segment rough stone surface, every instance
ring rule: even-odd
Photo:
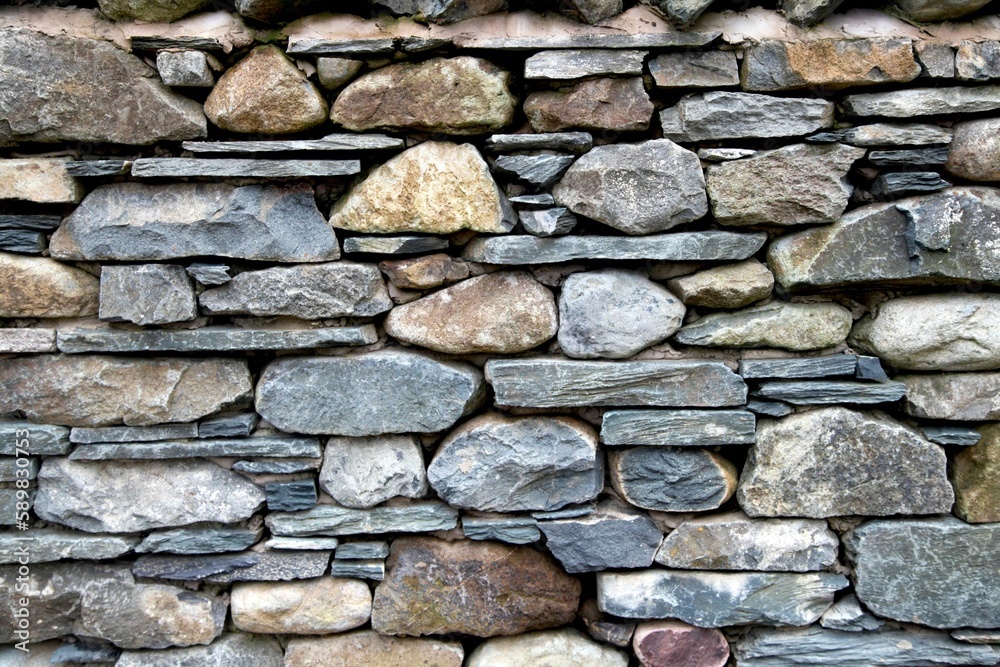
[[[958,18],[975,11],[987,4],[988,0],[894,0],[894,4],[907,16],[916,21],[926,22],[933,21],[941,21]]]
[[[713,0],[660,0],[656,3],[660,8],[670,19],[675,25],[681,28],[686,27],[692,23],[711,5]]]
[[[100,319],[115,322],[126,321],[141,325],[164,324],[194,320],[198,314],[194,288],[183,266],[179,265],[148,264],[144,265],[102,266],[100,289]]]
[[[963,87],[910,89],[887,92],[850,95],[843,100],[842,105],[849,116],[877,116],[899,118],[960,113],[974,113],[992,111],[1000,108],[1000,99],[997,95],[1000,86],[980,86],[972,88]]]
[[[117,558],[130,552],[139,544],[140,538],[132,536],[122,535],[89,534],[53,528],[33,528],[25,534],[3,533],[0,537],[0,564],[16,563],[24,555],[17,553],[24,548],[28,549],[32,563],[43,563],[61,560],[103,560]]]
[[[324,504],[303,512],[273,513],[266,518],[267,525],[273,535],[297,537],[301,536],[324,535],[331,536],[404,532],[429,532],[452,529],[458,524],[458,514],[455,509],[436,501],[426,501],[400,505],[383,506],[363,510]]]
[[[965,421],[1000,420],[1000,373],[945,373],[941,374],[909,375],[896,378],[905,384],[907,392],[905,406],[906,413],[919,418]]]
[[[577,219],[565,206],[541,210],[523,210],[518,212],[519,220],[527,233],[540,237],[558,236],[569,233],[577,225]]]
[[[795,144],[775,150],[760,152],[749,158],[713,165],[708,168],[706,180],[713,215],[719,223],[726,225],[794,225],[833,222],[842,214],[853,188],[846,182],[846,176],[853,163],[866,153],[861,149],[838,144],[821,146],[806,144]]]
[[[937,172],[931,171],[920,172],[909,171],[907,172],[884,172],[879,175],[872,184],[870,193],[881,200],[894,200],[900,197],[935,192],[948,188],[952,183],[941,178]]]
[[[596,433],[585,423],[563,417],[506,417],[495,413],[473,418],[448,435],[441,444],[427,471],[429,482],[439,496],[454,507],[486,511],[509,512],[532,510],[556,510],[570,504],[588,501],[596,497],[603,487],[604,475],[603,460],[599,454]]]
[[[63,330],[58,332],[58,346],[60,351],[70,354],[90,352],[204,352],[303,349],[367,345],[375,343],[378,338],[373,324],[355,326],[296,329],[250,328],[230,325],[210,326],[193,329],[152,329],[135,331],[113,328],[83,328]]]
[[[931,124],[913,123],[875,123],[853,127],[833,133],[833,141],[842,141],[851,145],[866,147],[891,146],[919,146],[947,144],[952,140],[953,133],[951,129]]]
[[[447,248],[449,244],[447,239],[425,236],[394,236],[390,237],[374,236],[354,236],[344,239],[344,254],[356,253],[400,255],[434,251]]]
[[[755,392],[756,396],[783,401],[796,405],[848,404],[857,405],[866,405],[884,403],[893,403],[904,397],[906,390],[905,384],[897,382],[862,382],[822,380],[820,381],[772,381],[761,383]]]
[[[949,149],[947,160],[947,169],[951,174],[974,181],[1000,181],[1000,125],[1000,119],[979,119],[958,123],[954,128],[954,137]]]
[[[537,520],[531,517],[495,515],[487,516],[465,516],[462,520],[462,530],[465,537],[472,540],[489,540],[503,542],[511,544],[529,544],[539,541],[541,537]]]
[[[685,312],[684,306],[670,291],[639,273],[620,269],[603,269],[574,274],[568,277],[562,287],[559,302],[559,345],[565,355],[575,358],[628,358],[673,334],[682,324]]]
[[[469,277],[469,269],[468,265],[445,254],[439,253],[410,259],[390,260],[380,262],[379,267],[395,287],[402,289],[424,290],[459,281]]]
[[[613,488],[630,504],[646,509],[673,512],[702,511],[718,508],[736,492],[738,472],[732,463],[718,454],[705,449],[669,447],[637,447],[610,451],[607,455]]]
[[[926,440],[916,432],[882,414],[856,412],[840,407],[828,407],[790,416],[779,421],[762,421],[758,427],[756,444],[752,447],[742,474],[738,495],[739,505],[751,516],[797,516],[819,518],[850,515],[885,516],[900,514],[931,514],[949,512],[955,497],[946,475],[946,456],[942,448]]]
[[[543,153],[531,155],[502,155],[496,158],[493,163],[493,169],[502,174],[515,177],[532,185],[539,188],[547,188],[557,181],[575,160],[575,156]]]
[[[208,5],[207,0],[99,0],[99,5],[102,12],[109,17],[117,21],[137,20],[148,22],[169,22],[177,20]]]
[[[632,639],[632,648],[644,667],[724,667],[729,657],[729,645],[725,637],[719,630],[711,628],[699,628],[677,621],[658,621],[638,624]]]
[[[353,560],[349,559],[335,559],[331,564],[330,571],[330,575],[334,577],[343,577],[357,579],[366,579],[376,581],[380,581],[384,580],[386,570],[384,561],[376,559]]]
[[[730,51],[709,51],[685,53],[664,53],[651,60],[649,64],[650,73],[657,87],[663,88],[722,87],[739,85],[739,71],[735,53]]]
[[[601,75],[641,75],[643,71],[643,60],[648,53],[643,51],[608,49],[561,49],[539,52],[529,57],[525,62],[524,79],[538,79],[569,80]]]
[[[546,546],[569,573],[589,572],[610,569],[643,568],[650,566],[663,538],[660,530],[648,515],[615,500],[608,500],[599,504],[596,513],[582,517],[538,522],[538,527],[546,538]]]
[[[0,252],[0,283],[8,287],[0,292],[0,317],[33,317],[48,318],[85,317],[97,314],[99,298],[99,280],[92,275],[74,267],[65,265],[48,258],[24,256]]]
[[[554,667],[591,667],[597,665],[604,667],[628,667],[628,656],[620,651],[590,640],[577,630],[571,629],[529,633],[515,637],[494,638],[482,643],[469,657],[465,667],[519,667],[523,665],[550,665]]]
[[[240,581],[281,581],[316,578],[324,574],[329,566],[331,551],[247,551],[239,553],[186,556],[160,555],[144,555],[132,564],[133,574],[140,577],[225,584]]]
[[[336,228],[372,233],[418,232],[445,234],[465,229],[488,233],[505,233],[514,226],[516,217],[505,197],[498,189],[490,174],[488,166],[476,149],[470,144],[428,141],[406,150],[375,169],[369,176],[336,203],[331,214],[330,223]]]
[[[83,187],[67,173],[65,159],[35,158],[33,159],[0,159],[0,200],[17,200],[43,204],[76,203],[83,197]]]
[[[194,423],[168,424],[148,426],[115,426],[91,428],[79,427],[72,429],[70,436],[70,442],[77,444],[153,442],[163,440],[169,440],[188,439],[197,437],[198,425]]]
[[[450,354],[523,352],[538,346],[557,334],[558,323],[555,299],[550,290],[539,283],[528,272],[496,272],[466,280],[413,302],[394,308],[384,320],[385,333],[403,342]]]
[[[585,80],[560,90],[540,91],[529,94],[524,103],[524,111],[535,132],[557,132],[573,128],[618,131],[648,130],[653,115],[654,107],[646,91],[641,77],[625,78],[601,78]]]
[[[684,97],[677,105],[660,112],[664,138],[679,142],[713,141],[723,139],[789,137],[805,135],[834,124],[834,104],[823,100],[800,98],[784,98],[751,93],[714,91]]]
[[[509,90],[510,74],[485,60],[467,56],[436,58],[418,63],[396,63],[363,75],[351,83],[338,95],[331,112],[332,121],[354,131],[377,129],[399,130],[406,129],[460,135],[482,134],[498,130],[509,124],[513,117],[516,100]]]
[[[182,528],[158,531],[148,534],[134,550],[138,553],[160,553],[193,554],[241,551],[250,547],[259,539],[262,533],[260,529],[255,529],[227,526],[216,527]]]
[[[328,90],[336,90],[354,78],[364,66],[364,62],[347,58],[333,57],[320,57],[316,59],[317,78],[321,86]]]
[[[355,667],[359,664],[377,665],[381,667],[462,667],[464,652],[460,643],[434,640],[385,636],[370,630],[362,630],[344,634],[315,638],[295,637],[290,640],[286,649],[284,667]]]
[[[165,85],[177,87],[210,87],[214,86],[215,81],[205,53],[200,51],[188,50],[184,51],[161,51],[156,54],[156,67]]]
[[[276,46],[266,45],[255,48],[248,56],[226,71],[213,88],[205,103],[205,113],[215,126],[228,131],[249,134],[286,134],[304,131],[323,123],[327,115],[328,105],[317,89],[284,53]]]
[[[965,521],[971,523],[989,523],[1000,522],[1000,424],[991,424],[979,427],[981,439],[975,444],[959,452],[952,460],[951,477],[956,493],[955,513]]]
[[[755,419],[753,413],[742,410],[610,410],[603,415],[601,430],[601,442],[606,445],[699,446],[709,446],[753,443],[755,435]]]
[[[208,646],[172,649],[159,651],[124,651],[114,667],[185,667],[197,665],[201,667],[224,667],[228,665],[239,665],[243,667],[282,667],[283,654],[280,644],[274,638],[257,636],[241,633],[231,633],[222,635]]]
[[[780,5],[782,11],[790,22],[803,27],[808,27],[821,22],[841,4],[842,0],[781,0]]]
[[[714,347],[772,347],[798,351],[818,350],[835,346],[844,341],[850,332],[853,321],[850,311],[834,303],[790,303],[779,301],[773,301],[767,305],[750,308],[730,313],[712,313],[680,329],[673,338],[681,344]]]
[[[368,622],[371,611],[371,593],[365,583],[355,580],[324,577],[310,580],[271,583],[257,582],[237,583],[232,590],[230,606],[234,625],[244,632],[306,635],[338,633],[353,629]]]
[[[573,620],[578,605],[581,588],[579,581],[567,575],[546,555],[527,547],[515,547],[489,542],[448,542],[426,537],[397,538],[392,544],[387,578],[375,589],[372,616],[372,628],[381,634],[418,636],[456,632],[481,637],[516,634],[563,625]],[[506,601],[500,608],[496,603],[498,597]]]
[[[884,625],[884,621],[877,618],[862,608],[856,596],[852,593],[840,599],[824,613],[820,620],[820,625],[824,628],[849,632],[857,632],[877,630]]]
[[[397,496],[419,498],[426,495],[428,488],[423,453],[419,443],[413,436],[400,435],[356,438],[332,437],[327,441],[319,482],[321,488],[343,506],[354,508],[369,508]]]
[[[26,431],[30,438],[30,450],[33,455],[41,455],[58,456],[67,454],[71,447],[69,438],[70,430],[61,426],[36,424],[22,421],[0,421],[0,455],[9,456],[16,456],[18,448],[23,449],[23,443],[19,443],[19,439],[23,439]]]
[[[621,0],[568,0],[559,6],[561,12],[575,19],[592,24],[598,23],[621,13],[623,4]]]
[[[714,308],[740,308],[771,295],[774,283],[774,277],[766,266],[754,259],[734,264],[723,265],[667,281],[667,287],[687,305]]]
[[[647,234],[666,230],[678,225],[699,219],[708,212],[704,178],[697,155],[669,141],[661,139],[635,144],[616,144],[594,148],[575,162],[552,191],[557,202],[578,214],[597,220],[629,234]]]
[[[270,482],[265,485],[265,490],[268,510],[275,511],[293,511],[309,509],[317,504],[318,497],[315,482],[311,479],[306,479],[283,482]],[[242,451],[240,455],[246,455]]]

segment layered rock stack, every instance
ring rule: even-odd
[[[919,2],[837,13],[839,1],[781,0],[779,9],[711,12],[710,2],[574,0],[525,8],[499,0],[372,0],[325,15],[323,2],[238,0],[234,11],[215,11],[201,0],[100,0],[98,9],[25,6],[0,8],[0,518],[0,664],[246,667],[748,666],[1000,665],[1000,22],[981,1]]]

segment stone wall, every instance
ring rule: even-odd
[[[982,0],[906,1],[875,9],[804,0],[737,12],[702,1],[661,0],[659,7],[600,0],[508,6],[504,0],[361,0],[332,15],[308,0],[236,0],[236,11],[197,0],[100,0],[100,7],[7,6],[0,14],[0,664],[157,666],[740,667],[1000,664],[1000,196],[1000,21]]]

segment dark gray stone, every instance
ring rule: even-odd
[[[943,445],[970,446],[974,445],[982,438],[982,434],[978,431],[972,428],[952,425],[946,426],[922,426],[921,430],[926,438],[931,441]]]
[[[192,283],[182,265],[148,264],[143,265],[103,266],[101,271],[99,316],[101,320],[115,322],[130,322],[144,326],[189,321],[198,317],[197,303]]]
[[[385,561],[380,559],[370,559],[348,560],[345,559],[341,560],[335,560],[331,563],[330,576],[337,577],[382,581],[385,577],[386,568]]]
[[[42,253],[47,247],[47,236],[44,232],[21,229],[5,229],[0,226],[0,250],[7,252],[36,255]]]
[[[539,207],[554,206],[556,202],[553,196],[548,193],[519,195],[508,197],[510,203],[518,205],[522,207]]]
[[[344,254],[358,254],[362,253],[375,254],[389,254],[394,255],[413,254],[436,251],[449,247],[449,242],[446,238],[411,236],[383,237],[366,236],[354,236],[344,239]]]
[[[980,86],[978,87],[953,87],[910,89],[887,92],[847,95],[841,103],[846,115],[863,117],[876,116],[902,118],[936,115],[985,112],[1000,109],[1000,86]]]
[[[904,167],[938,165],[942,165],[947,162],[948,154],[948,147],[944,146],[917,149],[873,150],[868,152],[868,159],[872,164],[882,167]]]
[[[29,454],[38,455],[58,456],[67,454],[71,447],[69,438],[70,429],[62,426],[46,425],[17,421],[1,421],[0,426],[0,455],[17,456]]]
[[[17,563],[23,556],[23,549],[27,549],[31,563],[42,563],[63,560],[103,560],[117,558],[132,551],[140,541],[140,537],[125,535],[111,535],[84,533],[53,528],[40,528],[34,527],[25,532],[8,532],[0,533],[0,564]]]
[[[332,134],[320,139],[293,140],[239,141],[204,141],[200,142],[186,141],[182,143],[182,149],[196,153],[260,153],[283,152],[340,151],[359,151],[401,149],[405,146],[402,139],[378,134]]]
[[[873,183],[871,189],[872,194],[881,199],[888,200],[898,197],[938,191],[949,187],[953,184],[943,179],[937,172],[895,172],[880,174]]]
[[[709,51],[705,52],[686,52],[661,54],[649,62],[650,73],[657,87],[664,88],[713,88],[739,85],[739,69],[735,52],[729,51]]]
[[[315,506],[318,499],[315,481],[310,479],[285,482],[273,482],[265,485],[265,490],[267,497],[267,506],[269,511],[290,511],[305,510]]]
[[[741,410],[610,410],[604,414],[600,434],[601,442],[606,445],[700,446],[747,444],[753,443],[755,438],[755,418],[752,412]]]
[[[819,99],[787,98],[749,93],[714,91],[684,97],[676,106],[664,110],[660,116],[665,138],[680,142],[712,141],[727,139],[785,137],[803,136],[833,125],[834,103]]]
[[[714,0],[658,0],[656,4],[670,19],[677,27],[682,28],[686,27],[695,21],[712,4]]]
[[[173,87],[205,87],[210,88],[214,86],[215,81],[205,53],[197,50],[186,50],[182,51],[159,51],[156,56],[156,68],[164,84]]]
[[[634,573],[601,573],[597,575],[598,602],[602,611],[626,618],[674,618],[701,627],[718,627],[749,624],[780,625],[807,625],[813,623],[832,605],[835,592],[848,586],[847,578],[839,574],[817,573],[800,574],[786,573],[730,573],[663,570],[647,570]]]
[[[502,155],[496,158],[493,164],[493,168],[496,172],[517,178],[540,188],[547,188],[556,182],[566,171],[576,158],[568,155],[548,154],[538,154],[534,155]]]
[[[193,263],[186,267],[187,273],[198,282],[203,285],[220,285],[228,283],[233,277],[229,274],[230,268],[227,264],[197,263]]]
[[[739,374],[746,379],[775,378],[793,379],[798,378],[813,378],[835,376],[854,376],[858,365],[857,356],[839,354],[821,357],[779,359],[739,360]]]
[[[224,48],[221,42],[214,37],[194,36],[169,36],[162,34],[157,34],[155,30],[153,34],[135,35],[130,39],[132,50],[137,52],[150,51],[158,51],[168,49],[189,49],[213,52],[223,52]]]
[[[952,141],[953,131],[949,128],[931,124],[915,123],[874,123],[866,125],[862,125],[839,131],[844,135],[837,140],[852,145],[863,147],[944,145]]]
[[[797,25],[804,27],[812,26],[820,22],[833,12],[841,4],[842,0],[781,0],[780,5],[782,11],[788,20]]]
[[[981,41],[966,40],[962,42],[957,50],[955,61],[955,69],[958,79],[977,81],[988,81],[992,79],[1000,78],[1000,42],[995,40]],[[902,2],[906,5],[906,0]]]
[[[339,545],[333,559],[364,560],[375,560],[388,558],[389,552],[389,544],[385,541],[358,541],[343,543]]]
[[[577,218],[563,206],[540,210],[522,210],[518,212],[518,218],[525,230],[530,234],[540,237],[547,237],[567,234],[577,225]]]
[[[904,397],[906,393],[906,385],[900,382],[870,383],[865,382],[835,381],[771,381],[761,383],[754,393],[755,396],[782,401],[796,405],[827,405],[844,404],[865,405],[894,402]]]
[[[498,516],[462,516],[462,531],[467,539],[500,541],[511,544],[530,544],[542,539],[537,520],[529,516]]]
[[[267,516],[266,523],[272,534],[279,536],[308,536],[317,535],[334,536],[407,532],[429,532],[452,529],[458,525],[458,511],[438,501],[422,501],[404,505],[382,506],[369,509],[353,509],[332,505],[319,505],[303,512],[289,513],[274,513]]]
[[[530,515],[537,520],[554,520],[579,517],[593,514],[596,510],[597,504],[596,501],[566,507],[559,510],[539,512],[531,512]]]
[[[12,488],[0,488],[0,526],[14,526],[19,520],[26,521],[30,520],[30,516],[27,511],[17,508],[20,503],[27,502],[32,503],[35,496],[35,490],[27,491],[28,498],[18,498],[19,490]]]
[[[956,50],[949,42],[939,42],[928,41],[914,43],[917,59],[921,66],[923,76],[950,79],[956,76]]]
[[[602,75],[641,75],[643,71],[643,63],[647,51],[588,49],[584,50],[562,49],[536,53],[528,58],[525,63],[524,78],[530,80],[534,79],[553,80],[569,80]]]
[[[487,378],[494,390],[497,404],[515,407],[636,406],[679,407],[721,407],[745,404],[746,384],[721,361],[580,361],[550,358],[531,359],[489,360],[486,365]]]
[[[138,577],[188,581],[204,581],[210,583],[230,583],[236,581],[283,581],[314,578],[326,574],[332,553],[328,551],[312,551],[294,552],[273,551],[259,552],[248,551],[234,554],[182,556],[144,555],[132,564],[132,573]]]
[[[289,460],[274,459],[236,461],[231,469],[249,474],[288,474],[318,470],[321,464],[321,459],[315,459]]]
[[[138,178],[223,177],[285,178],[322,177],[345,176],[360,173],[360,160],[291,160],[168,158],[139,158],[132,164],[131,175]]]
[[[374,4],[380,5],[387,8],[395,14],[405,16],[418,16],[427,21],[448,23],[507,9],[507,0],[373,0]]]
[[[187,459],[197,457],[240,457],[249,456],[318,458],[322,455],[318,439],[314,438],[279,436],[259,436],[247,438],[198,439],[194,440],[80,445],[74,449],[69,458],[76,461],[98,461],[118,459],[126,460],[173,459]]]
[[[852,593],[840,599],[824,613],[820,620],[820,624],[823,628],[848,632],[857,632],[878,630],[885,623],[862,608],[856,596]]]
[[[584,517],[539,522],[538,527],[546,538],[546,546],[569,573],[591,572],[613,569],[645,568],[652,564],[653,558],[663,539],[663,534],[648,515],[615,500],[609,500],[599,504],[596,513]]]
[[[564,150],[576,153],[583,153],[592,149],[593,141],[592,135],[587,132],[555,132],[553,133],[504,134],[494,134],[486,140],[486,148],[495,153],[518,151],[541,150]]]
[[[747,409],[757,414],[778,418],[786,416],[794,412],[793,408],[787,404],[775,401],[765,401],[751,398],[747,403]]]
[[[670,31],[629,33],[620,30],[602,32],[576,33],[569,31],[554,29],[549,34],[544,33],[527,36],[499,36],[487,32],[479,35],[472,34],[456,36],[453,41],[457,47],[465,49],[504,50],[529,50],[536,51],[548,49],[637,49],[689,47],[705,46],[722,36],[720,32]]]
[[[22,458],[0,458],[0,482],[14,482],[19,479],[34,480],[37,476],[40,464],[38,457]]]
[[[558,8],[561,13],[573,19],[591,24],[596,24],[621,13],[623,6],[622,0],[568,0],[567,2],[560,4]]]
[[[57,341],[60,351],[69,354],[93,352],[161,352],[174,351],[183,352],[306,349],[330,347],[369,345],[377,341],[377,334],[373,325],[287,330],[259,328],[246,328],[224,325],[185,330],[179,329],[132,331],[120,329],[90,329],[62,330],[57,333]]]
[[[132,162],[128,160],[104,159],[95,159],[93,160],[72,161],[64,163],[66,170],[69,175],[75,177],[96,177],[122,175],[129,173]]]
[[[228,667],[232,666],[249,667],[280,667],[283,663],[283,650],[277,639],[271,636],[242,633],[224,634],[207,646],[195,646],[156,651],[125,651],[114,667]]]
[[[696,448],[660,447],[636,447],[608,451],[608,463],[612,485],[622,498],[631,504],[644,509],[672,512],[704,511],[718,508],[730,498],[736,490],[738,473],[733,464],[715,452]]]
[[[121,426],[88,428],[84,427],[74,427],[70,433],[70,442],[78,444],[146,442],[192,438],[197,437],[197,424],[193,423],[167,424],[148,426]]]
[[[211,553],[243,551],[256,543],[262,535],[262,528],[255,529],[231,526],[215,526],[213,527],[183,528],[159,531],[155,531],[146,536],[134,550],[138,553],[204,554]]]
[[[889,378],[882,367],[881,360],[877,357],[860,355],[856,357],[857,359],[857,368],[854,376],[859,379],[883,382],[888,382]]]
[[[259,422],[259,416],[253,412],[214,416],[201,420],[198,424],[197,438],[219,438],[248,437]]]
[[[72,643],[65,643],[52,652],[50,659],[53,664],[75,663],[86,664],[96,664],[117,663],[122,650],[110,644],[90,639],[82,639]]]

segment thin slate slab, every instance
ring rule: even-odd
[[[266,517],[266,523],[272,534],[278,536],[305,536],[318,535],[333,536],[409,532],[429,532],[452,529],[458,525],[458,511],[443,503],[436,501],[424,501],[398,506],[380,506],[369,509],[352,509],[330,504],[320,505],[302,512],[286,513],[272,513]]]
[[[524,78],[531,80],[569,80],[600,75],[641,75],[643,71],[643,61],[648,52],[632,50],[616,50],[594,49],[579,50],[573,49],[537,52],[525,61]]]
[[[755,396],[782,401],[795,405],[875,404],[895,402],[906,395],[906,384],[899,382],[890,382],[876,383],[845,381],[771,381],[761,383],[755,392]]]
[[[236,471],[251,474],[288,474],[313,471],[318,470],[322,462],[320,458],[302,460],[284,459],[244,460],[235,462],[232,469]]]
[[[261,153],[284,152],[339,151],[357,151],[403,149],[404,143],[402,139],[379,134],[354,134],[344,133],[328,135],[320,139],[302,140],[231,141],[186,141],[182,143],[182,149],[196,153]]]
[[[166,158],[139,158],[133,163],[131,172],[134,177],[143,178],[214,177],[296,178],[301,177],[321,177],[346,176],[360,173],[360,160],[278,160],[232,159]]]
[[[565,150],[575,153],[583,153],[589,151],[593,145],[593,136],[588,132],[554,132],[552,133],[496,134],[490,136],[485,143],[487,149],[493,152],[501,153],[534,150]]]
[[[70,459],[79,461],[122,460],[180,459],[196,457],[228,457],[259,456],[280,458],[287,457],[298,457],[317,458],[322,456],[318,438],[257,436],[248,438],[233,438],[201,439],[181,441],[91,444],[77,446],[70,455]]]
[[[386,541],[357,541],[343,543],[338,546],[334,558],[339,559],[369,560],[376,559],[384,559],[388,557],[389,553],[389,543]]]
[[[462,516],[462,531],[466,538],[473,540],[487,540],[503,542],[511,544],[528,544],[536,542],[541,539],[541,533],[538,526],[538,521],[531,516],[501,515],[492,516]]]
[[[212,526],[172,529],[152,532],[134,549],[138,553],[198,554],[243,551],[258,541],[262,534],[262,530],[235,526]]]
[[[316,505],[318,498],[316,484],[313,479],[306,479],[283,482],[272,482],[265,485],[265,491],[267,498],[267,508],[272,511],[294,511],[310,509]]]
[[[24,549],[28,552],[32,563],[51,562],[61,560],[104,560],[117,558],[132,551],[140,541],[139,536],[96,534],[72,531],[59,528],[33,528],[27,532],[0,532],[0,564],[18,563],[24,556]]]
[[[1000,86],[979,86],[977,87],[953,87],[910,89],[887,92],[850,95],[844,98],[842,105],[848,116],[874,116],[904,118],[922,116],[963,113],[976,113],[992,111],[1000,108]]]
[[[63,426],[37,424],[24,421],[2,421],[0,425],[0,455],[13,456],[36,455],[61,456],[69,452],[71,446],[69,438],[70,429]]]
[[[661,112],[660,116],[665,138],[680,142],[713,141],[723,139],[786,137],[806,135],[834,124],[834,103],[819,99],[785,98],[759,94],[723,91],[712,91],[683,97],[676,105]]]
[[[339,542],[338,538],[328,537],[272,537],[264,543],[264,547],[268,550],[333,550],[338,548]]]
[[[386,568],[385,561],[378,559],[359,559],[355,560],[335,559],[331,564],[329,575],[335,577],[381,581],[385,578]]]
[[[311,329],[292,329],[288,330],[240,327],[223,325],[186,330],[170,329],[135,331],[120,329],[81,329],[60,330],[57,335],[57,344],[61,352],[69,354],[96,352],[182,352],[305,349],[329,347],[370,345],[378,340],[374,325],[365,325]]]
[[[942,445],[971,446],[976,444],[982,438],[982,434],[978,431],[972,428],[953,425],[946,426],[923,426],[921,430],[926,438],[931,441]]]
[[[202,438],[235,437],[244,437],[249,436],[259,422],[259,416],[253,412],[225,414],[203,419],[198,425],[197,437]]]
[[[701,446],[752,444],[755,438],[755,417],[752,412],[741,410],[610,410],[604,414],[600,434],[601,442],[606,445]]]
[[[134,426],[84,427],[74,427],[70,433],[70,442],[77,444],[112,443],[148,442],[166,440],[184,439],[197,437],[197,423],[184,423],[182,424],[166,424],[146,426]]]
[[[134,576],[186,581],[204,581],[210,583],[228,583],[236,581],[283,581],[315,578],[326,573],[332,555],[331,551],[273,551],[257,552],[248,551],[221,555],[150,555],[142,556],[133,563],[132,570]]]
[[[835,376],[854,376],[857,368],[857,357],[853,355],[832,355],[820,357],[779,359],[740,360],[738,371],[740,375],[746,379],[780,378],[785,379],[812,378]]]
[[[399,255],[423,253],[449,248],[449,241],[444,238],[425,236],[352,236],[344,239],[343,250],[344,254],[380,254]]]

